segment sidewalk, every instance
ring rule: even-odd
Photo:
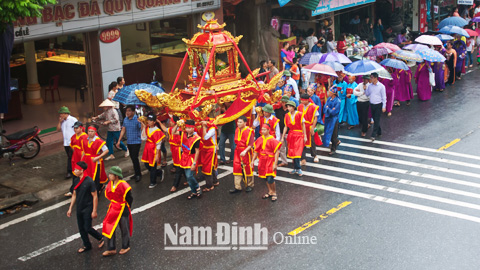
[[[72,179],[64,179],[66,172],[66,155],[62,143],[55,143],[51,144],[42,144],[41,152],[47,152],[47,155],[39,156],[31,160],[23,160],[17,157],[14,160],[14,165],[10,166],[8,160],[4,159],[0,159],[0,197],[0,211],[16,205],[26,203],[30,204],[40,201],[45,201],[61,195],[67,192],[71,185]],[[115,165],[122,168],[124,176],[128,177],[134,173],[132,164],[130,158],[124,158],[124,151],[117,151],[115,148],[115,159],[107,161],[105,163],[106,170]],[[143,146],[140,152],[140,158],[143,151]],[[167,158],[169,152],[167,144]]]

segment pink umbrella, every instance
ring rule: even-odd
[[[394,52],[398,50],[401,50],[399,49],[401,48],[396,45],[391,43],[387,43],[383,42],[384,43],[380,43],[374,46],[373,48],[387,48]]]
[[[393,52],[393,51],[387,48],[383,47],[378,47],[380,48],[373,48],[363,55],[366,56],[373,56],[375,57],[380,56],[387,55]]]
[[[317,73],[332,76],[337,77],[337,75],[334,69],[331,67],[327,65],[323,64],[313,63],[315,64],[311,64],[304,67],[302,69],[313,73]]]
[[[471,37],[474,36],[479,36],[479,35],[478,31],[476,31],[469,29],[465,29],[467,32]]]

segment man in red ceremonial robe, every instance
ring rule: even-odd
[[[195,120],[185,120],[185,131],[183,132],[178,131],[176,126],[172,132],[181,136],[181,146],[182,152],[179,169],[177,168],[175,183],[178,183],[181,176],[184,173],[186,177],[192,193],[186,198],[189,200],[196,197],[201,197],[202,191],[194,175],[195,170],[199,161],[200,153],[200,138],[195,131]]]
[[[107,251],[103,252],[103,256],[110,256],[116,254],[115,236],[116,228],[120,227],[122,238],[122,248],[119,252],[120,256],[126,253],[130,250],[129,242],[132,235],[133,227],[131,209],[133,199],[130,185],[123,180],[123,174],[121,168],[117,166],[113,166],[109,171],[108,179],[110,180],[105,190],[105,195],[107,199],[111,201],[105,218],[104,217],[102,233],[107,239]]]
[[[217,151],[216,152],[217,144],[217,129],[213,122],[201,121],[201,127],[199,130],[199,134],[201,138],[201,143],[200,150],[201,154],[199,158],[199,167],[201,167],[202,176],[199,177],[197,181],[201,181],[204,177],[206,181],[206,187],[201,191],[207,192],[213,190],[215,185],[216,186],[220,185],[216,176],[216,172],[218,164]]]
[[[316,125],[319,114],[318,110],[320,110],[318,106],[311,102],[309,94],[302,94],[300,99],[301,104],[299,105],[298,110],[301,113],[304,120],[307,139],[302,155],[301,165],[306,165],[306,148],[309,147],[311,155],[314,159],[315,164],[319,161],[317,157],[316,148],[314,141],[313,143],[314,137],[314,129]]]
[[[254,152],[251,165],[253,170],[255,158],[259,157],[258,170],[259,177],[265,179],[267,184],[268,192],[263,197],[263,199],[271,198],[272,201],[276,201],[277,197],[276,188],[274,180],[276,176],[277,163],[280,153],[280,148],[282,144],[277,140],[270,134],[271,127],[267,124],[263,124],[261,130],[262,136],[258,138],[255,142],[254,148]]]
[[[79,121],[77,121],[73,126],[75,134],[71,137],[70,142],[70,146],[72,150],[72,168],[74,168],[77,162],[81,161],[82,157],[84,153],[83,146],[85,140],[86,142],[88,135],[84,132],[83,123]],[[73,178],[72,181],[72,185],[69,192],[64,195],[68,197],[72,196],[73,190]]]
[[[274,111],[273,106],[269,104],[266,104],[263,108],[262,106],[263,115],[258,115],[253,124],[254,129],[259,126],[263,126],[263,124],[267,124],[271,127],[270,134],[271,135],[278,140],[280,140],[281,134],[279,125],[278,125],[280,121],[277,117],[273,115]]]
[[[238,118],[237,123],[237,127],[234,138],[236,146],[235,151],[233,166],[234,182],[235,188],[229,191],[232,193],[237,193],[242,191],[242,187],[241,184],[243,178],[246,182],[246,192],[249,192],[253,190],[254,183],[253,178],[253,171],[251,167],[252,150],[254,141],[254,130],[246,126],[247,121],[246,117],[242,115]]]
[[[157,165],[161,160],[161,152],[160,150],[162,141],[165,137],[164,133],[157,127],[155,125],[156,119],[155,115],[149,114],[147,117],[147,127],[142,122],[142,131],[141,138],[146,141],[141,161],[146,164],[145,166],[149,172],[150,176],[150,182],[149,187],[150,189],[154,188],[157,184],[156,177],[161,177],[162,182],[164,178],[164,174],[163,170],[157,170]]]
[[[87,128],[87,133],[88,137],[83,146],[84,154],[82,160],[89,166],[85,174],[91,177],[95,182],[97,186],[97,191],[101,192],[103,184],[107,182],[108,178],[105,171],[104,163],[103,158],[109,153],[108,149],[105,144],[105,141],[101,140],[97,135],[97,128],[92,125]]]
[[[97,212],[98,198],[96,186],[91,177],[86,175],[85,173],[88,168],[87,163],[81,161],[76,163],[74,170],[74,184],[73,193],[67,216],[71,218],[72,209],[75,203],[77,204],[76,211],[77,219],[77,223],[80,235],[83,242],[83,247],[78,250],[78,253],[82,253],[91,249],[92,249],[92,245],[89,239],[89,234],[99,241],[98,246],[99,248],[103,247],[104,243],[102,236],[99,232],[92,228],[92,219],[97,218]]]
[[[288,110],[289,111],[285,117],[285,126],[281,140],[283,144],[286,136],[288,151],[287,156],[294,160],[294,170],[289,173],[292,174],[296,174],[303,177],[300,161],[305,144],[307,141],[304,119],[301,113],[296,110],[296,104],[292,101],[288,101],[286,105]],[[288,130],[288,137],[287,135]]]

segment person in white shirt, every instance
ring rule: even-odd
[[[64,179],[68,179],[73,176],[72,171],[72,166],[71,162],[73,151],[70,146],[70,139],[75,133],[73,126],[78,121],[76,117],[71,116],[68,107],[64,106],[59,109],[58,113],[60,114],[58,123],[56,129],[58,131],[62,131],[64,144],[64,148],[67,155],[67,173]]]
[[[314,35],[315,33],[313,29],[311,27],[307,32],[308,38],[307,36],[306,40],[308,47],[308,52],[312,52],[312,49],[314,45],[318,42],[318,38]]]
[[[367,87],[370,83],[370,76],[368,75],[363,75],[363,82],[357,85],[357,86],[354,90],[353,94],[357,97],[357,110],[359,118],[359,121],[362,129],[361,132],[361,136],[365,138],[369,123],[368,119],[369,103],[369,97],[365,95],[365,91]]]

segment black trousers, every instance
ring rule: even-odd
[[[316,146],[314,140],[314,135],[312,135],[311,138],[311,142],[310,153],[313,159],[314,158],[315,158],[317,154],[316,153]],[[302,160],[306,159],[307,146],[306,148],[305,146],[302,152],[302,157],[301,155]]]
[[[130,238],[129,217],[127,216],[122,216],[115,230],[115,231],[110,239],[107,238],[107,249],[110,250],[116,250],[116,237],[115,235],[119,228],[120,228],[122,239],[122,249],[126,249],[129,248]],[[127,209],[124,211],[128,211]]]
[[[156,178],[158,177],[162,177],[163,172],[161,169],[157,169],[157,163],[156,163],[152,166],[151,167],[148,163],[144,163],[146,168],[149,172],[150,179],[150,183],[151,185],[155,185],[157,183]]]
[[[211,175],[207,175],[203,173],[201,173],[197,179],[197,182],[200,182],[204,180],[206,181],[206,188],[211,188],[214,184],[218,183],[217,175],[217,171],[213,170]]]
[[[180,183],[180,180],[182,175],[186,178],[185,170],[182,168],[178,166],[173,166],[176,167],[175,177],[173,185],[173,187],[178,188]]]
[[[374,125],[371,137],[374,137],[379,136],[382,134],[380,124],[380,120],[382,112],[382,103],[378,103],[380,104],[370,104],[372,116],[374,121]]]
[[[70,146],[64,146],[65,151],[67,155],[67,173],[72,173],[72,161],[73,151]]]
[[[139,153],[141,146],[141,144],[128,144],[127,147],[129,151],[131,160],[134,168],[135,174],[135,176],[141,176],[141,172],[139,158]]]
[[[83,244],[86,249],[91,249],[92,247],[91,243],[89,239],[88,234],[89,234],[93,237],[99,241],[102,239],[102,235],[99,232],[92,228],[92,220],[91,215],[93,210],[92,208],[88,208],[80,211],[77,211],[77,222],[80,235],[83,242]]]
[[[357,102],[357,110],[361,127],[361,131],[362,133],[366,133],[368,129],[369,120],[368,119],[368,111],[370,104],[368,101],[366,102]]]
[[[339,125],[338,120],[335,124],[333,132],[331,138],[331,152],[336,151],[338,144],[339,141],[338,136],[338,127]]]

